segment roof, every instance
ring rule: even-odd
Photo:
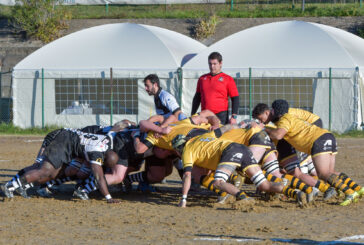
[[[324,25],[300,21],[285,21],[261,25],[238,32],[225,38],[205,49],[184,65],[183,69],[199,69],[208,70],[207,59],[208,55],[213,51],[217,51],[221,53],[223,57],[223,69],[231,69],[252,67],[253,68],[324,68],[328,67],[337,68],[352,68],[358,66],[364,66],[364,39],[343,30]]]
[[[152,26],[127,23],[117,23],[98,26],[86,29],[70,34],[52,42],[37,50],[25,58],[14,67],[14,70],[29,69],[68,69],[72,70],[83,69],[117,68],[128,69],[175,69],[181,66],[197,53],[207,47],[197,41],[176,32],[161,28]]]

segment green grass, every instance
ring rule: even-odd
[[[45,135],[54,130],[60,128],[59,126],[48,126],[42,129],[42,128],[37,127],[24,129],[17,127],[12,124],[1,123],[0,126],[0,135]]]
[[[73,19],[81,19],[128,18],[177,18],[177,19],[206,17],[214,13],[219,17],[228,18],[246,18],[269,17],[309,17],[332,16],[364,16],[364,7],[360,8],[358,3],[349,3],[345,4],[339,3],[334,4],[330,3],[310,3],[305,5],[305,12],[301,11],[300,3],[297,3],[293,9],[291,0],[284,3],[267,4],[265,3],[255,4],[235,4],[233,12],[230,9],[230,4],[189,4],[167,5],[110,5],[107,13],[104,5],[83,5],[65,6],[71,13]],[[7,6],[0,6],[0,18],[11,18],[11,7]]]
[[[358,130],[353,130],[342,134],[334,133],[335,137],[342,138],[364,138],[364,131]]]

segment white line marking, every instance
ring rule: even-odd
[[[355,236],[345,237],[338,240],[336,241],[345,241],[356,240],[363,239],[364,241],[364,235],[353,235]]]
[[[43,141],[43,139],[40,139],[36,140],[24,140],[24,142],[28,143],[35,142],[39,142]]]
[[[0,162],[6,162],[11,160],[0,160]]]
[[[263,240],[261,239],[231,239],[217,238],[213,238],[205,237],[203,238],[194,238],[194,240],[207,241],[227,241],[244,242],[261,241]]]

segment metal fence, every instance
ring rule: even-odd
[[[6,71],[8,72],[0,72],[0,123],[10,123],[12,120],[12,102],[11,95],[12,97],[11,89],[12,83],[11,75],[11,71]]]

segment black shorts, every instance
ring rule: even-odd
[[[263,147],[267,149],[275,149],[275,147],[273,143],[268,135],[265,131],[260,131],[252,136],[249,141],[249,146],[259,146]]]
[[[143,154],[137,154],[134,147],[133,140],[133,139],[130,132],[126,133],[125,133],[119,132],[121,133],[117,133],[114,137],[114,149],[113,149],[118,155],[119,159],[117,163],[117,164],[122,165],[126,167],[132,167],[138,169],[139,169],[144,161],[144,159]]]
[[[64,130],[65,129],[58,129],[56,130],[55,130],[47,134],[44,139],[41,147],[44,148],[48,146],[56,137],[60,132]]]
[[[316,140],[315,141],[311,150],[311,155],[313,156],[328,153],[336,154],[337,152],[337,143],[335,138],[333,134],[329,133],[325,133]]]
[[[236,143],[232,143],[224,149],[221,156],[219,165],[233,165],[237,167],[242,169],[244,171],[248,166],[252,165],[257,164],[255,160],[251,151],[244,145]]]
[[[61,130],[58,134],[50,143],[45,149],[44,154],[44,159],[52,164],[55,169],[58,169],[64,165],[62,164],[68,164],[74,158],[79,157],[83,157],[83,150],[81,146],[79,137],[76,133],[65,130]]]
[[[321,128],[323,128],[323,123],[320,117],[319,119],[314,122],[313,121],[313,125],[315,125]]]
[[[278,141],[276,148],[278,152],[278,160],[281,161],[282,161],[294,155],[297,155],[296,152],[295,148],[289,144],[286,140],[282,139]]]

